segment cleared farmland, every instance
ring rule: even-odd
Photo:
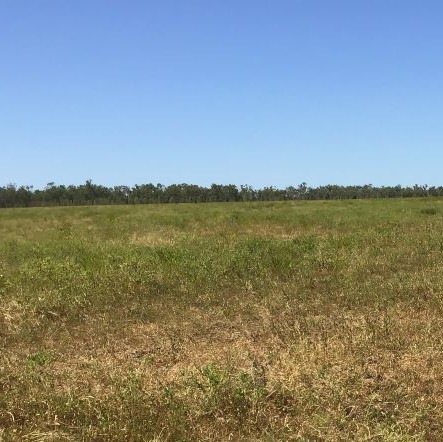
[[[442,440],[443,428],[443,202],[438,199],[199,204],[15,209],[0,209],[0,440],[171,441],[199,441],[358,440],[409,441]]]

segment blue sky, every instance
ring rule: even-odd
[[[163,0],[151,1],[119,0],[1,0],[0,11],[0,186],[11,182],[41,187],[52,180],[59,184],[81,184],[87,179],[106,185],[145,183],[194,183],[207,186],[213,182],[283,187],[304,181],[313,186],[330,183],[341,184],[407,185],[415,183],[443,186],[443,1],[395,0]]]

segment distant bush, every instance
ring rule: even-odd
[[[131,187],[123,185],[110,187],[95,184],[90,179],[80,185],[57,185],[53,182],[48,183],[43,189],[36,189],[32,186],[18,186],[12,183],[5,186],[0,186],[0,207],[61,206],[89,205],[128,204],[191,203],[212,202],[263,201],[331,200],[381,198],[432,197],[443,197],[443,186],[431,187],[418,185],[402,187],[401,185],[375,187],[370,184],[345,186],[339,185],[325,185],[317,187],[310,187],[304,182],[295,187],[291,186],[281,189],[274,187],[254,188],[248,185],[220,184],[213,184],[208,187],[185,183],[168,185],[148,183]]]

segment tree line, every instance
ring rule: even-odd
[[[350,199],[443,196],[443,187],[432,187],[417,185],[404,187],[399,185],[378,187],[370,185],[354,186],[328,185],[316,187],[310,187],[305,183],[280,189],[273,187],[267,187],[256,189],[248,185],[237,186],[232,184],[225,185],[213,184],[209,187],[205,187],[192,184],[174,184],[167,186],[160,184],[142,184],[131,187],[122,185],[110,187],[94,184],[90,179],[80,185],[57,185],[53,182],[48,183],[43,189],[35,189],[31,186],[18,186],[12,183],[0,188],[0,207],[64,206],[79,205],[112,204],[145,204],[219,202],[259,201],[306,200],[327,200]]]

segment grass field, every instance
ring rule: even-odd
[[[0,441],[314,441],[318,440],[443,441],[443,201],[430,199],[368,201],[244,203],[21,209],[0,210]]]

